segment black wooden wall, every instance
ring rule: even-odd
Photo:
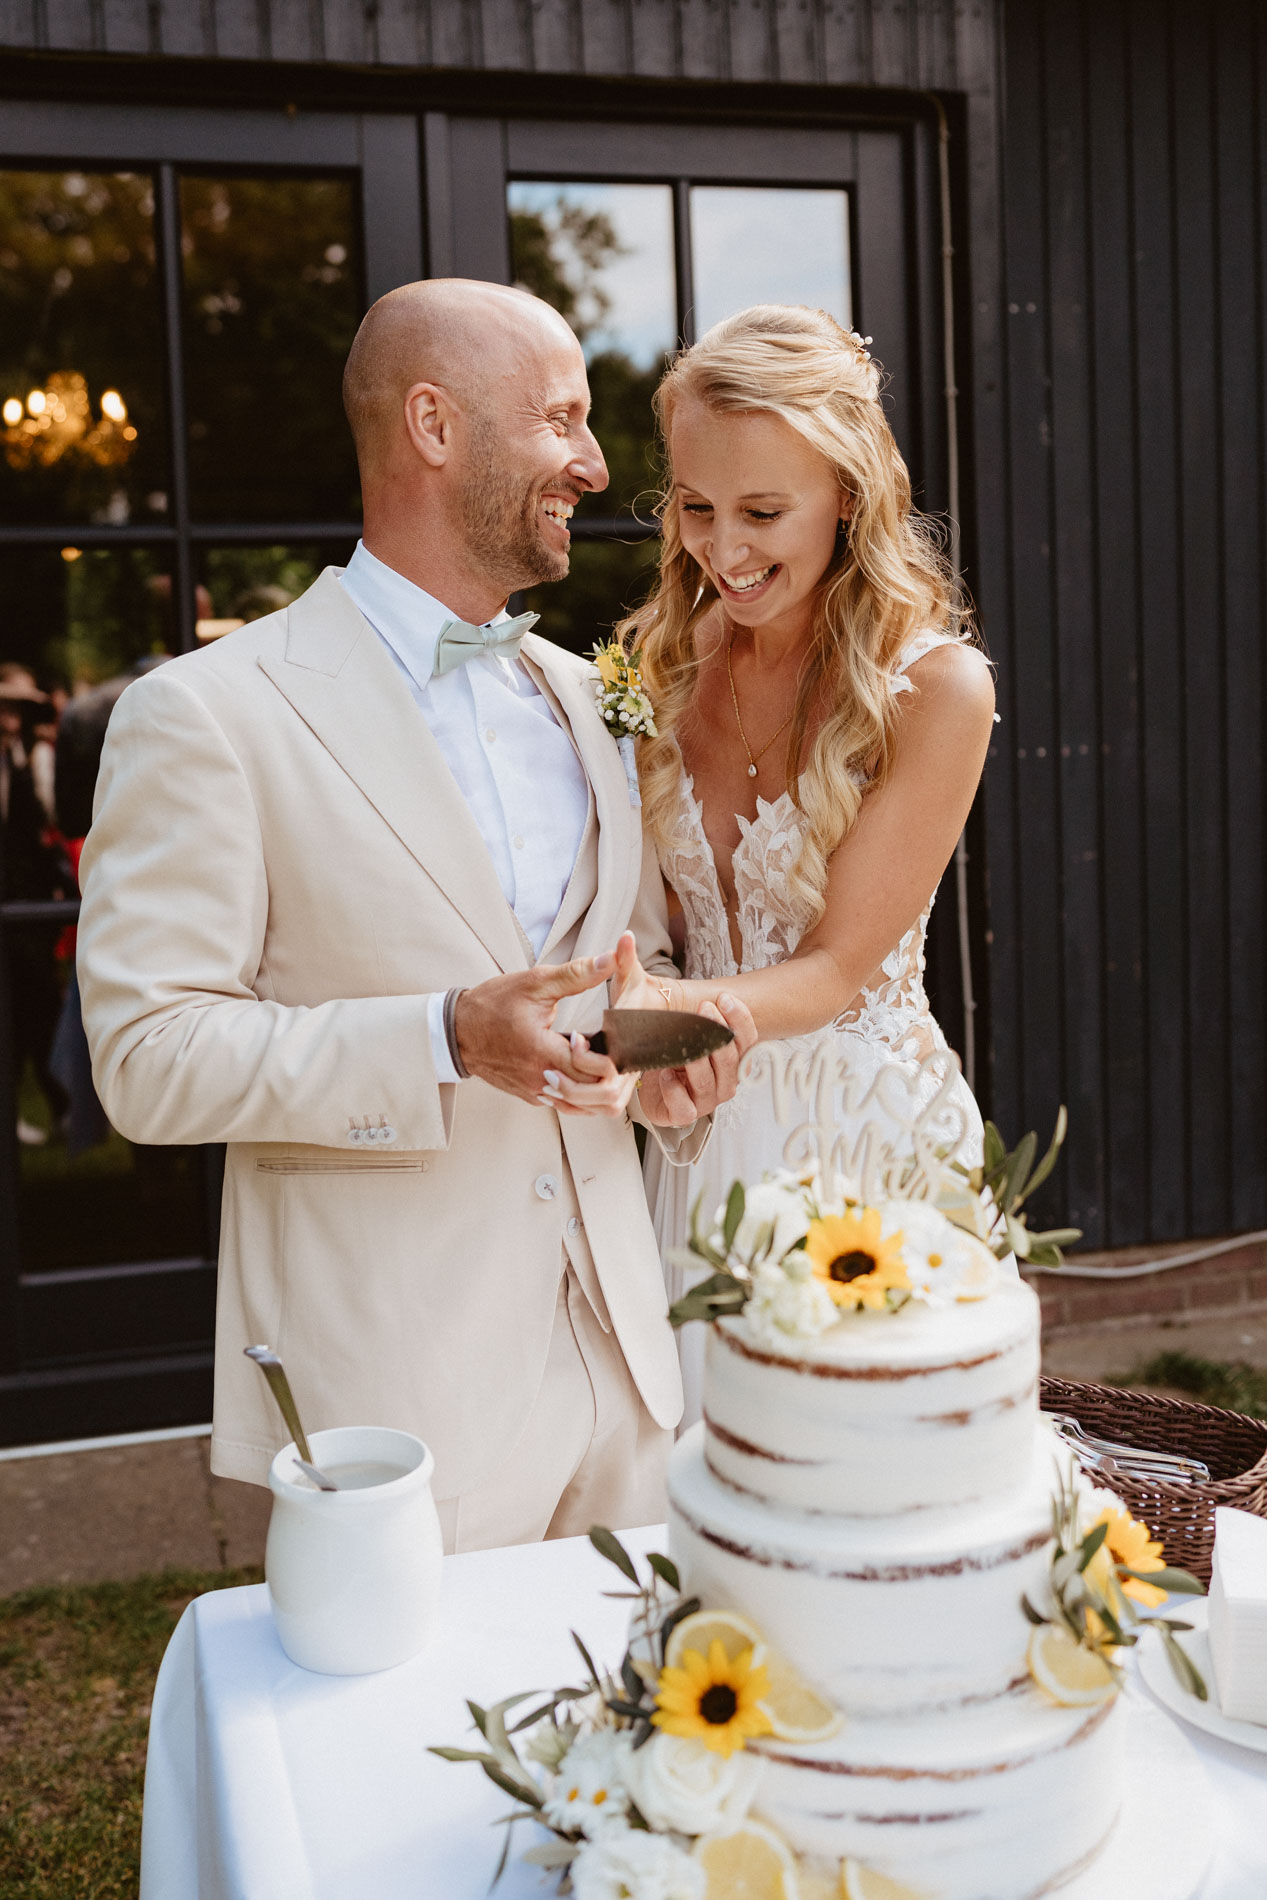
[[[1051,1198],[1101,1246],[1267,1225],[1267,1033],[1259,973],[1264,885],[1262,596],[1264,548],[1264,123],[1267,9],[1240,0],[666,0],[0,0],[0,47],[45,51],[38,90],[109,68],[120,87],[214,103],[272,91],[263,62],[280,62],[288,97],[383,103],[478,107],[483,76],[522,75],[517,109],[636,112],[856,112],[870,94],[937,91],[949,110],[955,176],[965,555],[999,678],[1002,720],[988,770],[977,862],[986,890],[977,943],[990,1062],[983,1093],[1006,1130],[1048,1126],[1062,1099],[1072,1114],[1066,1169]],[[23,60],[7,60],[2,90],[21,89]],[[599,78],[643,83],[600,101]]]
[[[1060,1098],[1072,1115],[1064,1205],[1094,1243],[1109,1244],[1261,1227],[1267,1219],[1263,977],[1264,841],[1264,217],[1267,14],[1242,0],[1194,6],[1147,0],[1018,1],[1005,7],[1000,336],[978,351],[976,373],[995,384],[998,471],[978,466],[979,591],[1005,713],[986,778],[994,1109],[1011,1128],[1045,1122]]]

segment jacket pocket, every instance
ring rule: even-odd
[[[335,1174],[352,1175],[371,1172],[384,1172],[398,1174],[419,1174],[429,1171],[429,1161],[418,1155],[381,1155],[357,1157],[339,1155],[329,1159],[305,1157],[260,1157],[255,1162],[255,1171],[272,1174],[291,1175]]]

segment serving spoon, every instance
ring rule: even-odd
[[[322,1491],[336,1491],[340,1488],[330,1476],[315,1465],[308,1440],[302,1426],[292,1391],[279,1356],[266,1345],[254,1345],[244,1349],[245,1356],[254,1361],[264,1374],[299,1454],[295,1462],[303,1474]]]

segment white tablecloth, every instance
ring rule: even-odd
[[[289,1663],[276,1638],[263,1585],[209,1593],[190,1604],[172,1637],[155,1689],[145,1793],[140,1900],[485,1900],[503,1836],[491,1823],[511,1805],[473,1764],[448,1764],[426,1752],[428,1744],[475,1745],[464,1698],[488,1704],[520,1689],[552,1686],[573,1677],[577,1661],[568,1626],[576,1627],[597,1657],[614,1663],[622,1652],[628,1604],[600,1596],[620,1580],[583,1538],[446,1559],[440,1614],[429,1648],[411,1664],[373,1676],[335,1679],[306,1672]],[[1185,1728],[1210,1780],[1218,1847],[1199,1900],[1267,1900],[1267,1759]],[[541,1872],[512,1859],[496,1900],[542,1900]],[[663,1546],[663,1532],[644,1530],[625,1539],[634,1552]],[[526,1823],[516,1834],[519,1852],[542,1834]]]

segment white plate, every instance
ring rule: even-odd
[[[1121,1900],[1124,1895],[1148,1896],[1148,1900],[1193,1900],[1208,1870],[1214,1847],[1211,1799],[1203,1768],[1186,1736],[1148,1701],[1127,1689],[1123,1730],[1124,1792],[1119,1819],[1104,1848],[1091,1867],[1053,1895],[1053,1900]]]
[[[1208,1634],[1208,1602],[1204,1599],[1182,1599],[1168,1612],[1194,1624],[1193,1631],[1177,1636],[1203,1677],[1210,1697],[1205,1703],[1181,1687],[1167,1659],[1161,1639],[1145,1637],[1136,1648],[1139,1673],[1149,1689],[1168,1710],[1202,1730],[1256,1752],[1267,1753],[1267,1727],[1223,1715],[1218,1703],[1218,1692]]]

